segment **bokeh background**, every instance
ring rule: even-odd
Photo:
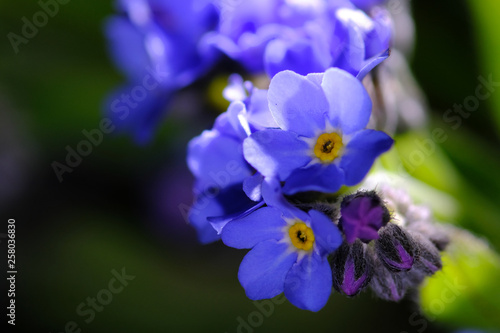
[[[180,209],[190,204],[192,179],[185,164],[185,148],[189,139],[209,127],[221,106],[218,95],[225,78],[208,75],[202,82],[182,91],[173,104],[171,115],[149,145],[138,146],[129,137],[110,134],[70,173],[59,182],[51,165],[54,161],[65,162],[67,145],[74,148],[84,138],[82,131],[99,127],[104,96],[123,79],[108,58],[102,31],[103,20],[114,12],[112,1],[71,0],[26,44],[21,44],[16,55],[6,36],[10,31],[20,35],[23,16],[31,18],[40,8],[36,1],[0,1],[0,197],[1,233],[7,233],[7,218],[16,218],[17,241],[16,329],[27,332],[63,332],[72,320],[82,332],[366,332],[450,332],[463,327],[499,328],[499,260],[494,251],[500,250],[500,86],[456,131],[443,121],[444,112],[474,93],[480,76],[500,82],[500,2],[496,0],[427,0],[411,1],[416,27],[416,46],[410,62],[415,75],[428,99],[431,119],[429,128],[445,128],[449,138],[413,172],[414,176],[453,199],[452,223],[469,230],[490,243],[490,247],[473,247],[485,257],[486,264],[464,264],[454,271],[472,284],[453,301],[424,318],[414,301],[420,298],[416,294],[397,304],[375,299],[369,292],[351,300],[335,293],[325,308],[318,313],[303,312],[286,302],[279,305],[255,327],[242,328],[238,317],[246,321],[259,309],[245,295],[237,279],[237,270],[244,252],[214,244],[205,246],[197,244],[195,232],[185,222]],[[136,277],[88,322],[75,311],[79,305],[108,287],[113,270],[120,271]],[[410,151],[416,139],[429,134],[424,131],[397,138],[401,156]],[[425,289],[424,301],[439,297],[440,289],[435,285]],[[5,262],[1,259],[2,299],[5,305]],[[6,254],[6,243],[2,240],[1,251]],[[228,74],[232,68],[222,67]]]

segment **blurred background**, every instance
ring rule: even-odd
[[[64,173],[61,183],[53,170],[53,161],[65,163],[68,146],[74,149],[85,137],[82,131],[98,128],[102,118],[103,99],[109,91],[123,80],[109,59],[103,34],[103,20],[114,12],[112,1],[72,1],[59,7],[59,12],[15,53],[7,35],[10,31],[20,35],[24,16],[31,18],[40,8],[36,1],[0,1],[0,8],[0,190],[1,233],[7,233],[7,219],[15,217],[17,250],[16,323],[17,331],[54,332],[209,332],[334,332],[452,332],[460,328],[499,328],[500,261],[494,252],[500,250],[500,86],[455,130],[442,118],[446,111],[475,93],[479,76],[500,83],[500,2],[493,0],[427,0],[411,1],[416,27],[416,45],[410,61],[413,72],[428,99],[431,117],[429,129],[444,128],[449,138],[411,174],[451,198],[454,204],[453,223],[469,230],[490,243],[490,247],[475,247],[486,259],[479,264],[466,262],[455,271],[471,283],[470,287],[455,292],[456,300],[439,308],[435,300],[442,290],[435,284],[424,291],[423,302],[428,302],[427,319],[418,311],[416,294],[397,304],[376,299],[368,292],[352,300],[335,293],[325,308],[318,313],[302,311],[287,303],[250,302],[237,280],[237,270],[245,252],[224,247],[218,243],[204,246],[198,245],[194,231],[186,223],[183,214],[192,201],[192,180],[185,163],[186,142],[210,125],[222,107],[219,94],[226,78],[207,76],[202,82],[182,91],[172,105],[172,112],[150,144],[138,147],[129,137],[109,134],[70,172]],[[427,132],[409,134],[397,139],[400,155],[410,152],[417,138],[426,138]],[[109,281],[124,271],[129,278],[119,293],[109,293]],[[0,275],[4,305],[6,263],[2,258]],[[104,299],[106,304],[93,310],[87,298]],[[6,242],[2,237],[1,251],[6,254]],[[207,84],[211,86],[209,93],[200,88]]]

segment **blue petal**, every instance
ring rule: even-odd
[[[248,197],[252,200],[254,201],[258,201],[262,199],[261,189],[264,178],[260,173],[257,173],[252,176],[245,179],[243,183],[243,190]]]
[[[269,109],[268,96],[268,89],[263,89],[253,88],[251,92],[250,101],[248,108],[247,117],[249,123],[254,126],[257,130],[261,130],[265,128],[275,128],[279,127],[275,121]]]
[[[364,130],[355,134],[349,143],[347,144],[345,153],[340,162],[340,168],[345,172],[345,185],[352,186],[360,182],[368,172],[377,157],[390,149],[393,143],[393,139],[384,132],[372,130]]]
[[[247,161],[264,176],[269,177],[277,176],[282,180],[288,177],[292,171],[307,164],[312,158],[307,154],[309,147],[305,141],[299,139],[296,133],[275,129],[268,129],[253,133],[250,137],[244,140],[243,147],[244,155]]]
[[[393,26],[393,21],[390,14],[387,10],[379,8],[379,9],[374,11],[372,19],[373,19],[374,26],[372,30],[366,32],[365,40],[366,52],[366,58],[371,58],[381,53],[385,50],[389,48],[392,40],[394,27]]]
[[[249,96],[245,88],[243,78],[238,74],[231,74],[228,79],[228,84],[223,90],[223,97],[230,102],[237,101],[243,101]]]
[[[109,43],[109,52],[118,68],[131,80],[137,82],[141,82],[147,74],[146,67],[151,64],[149,56],[143,45],[144,41],[144,36],[135,25],[125,18],[119,17],[112,17],[105,22],[105,33]]]
[[[297,259],[297,254],[294,252],[287,252],[288,245],[274,240],[270,240],[257,244],[244,258],[239,268],[238,277],[241,284],[245,290],[247,297],[253,300],[257,300],[271,298],[278,295],[283,292],[286,277],[288,272]]]
[[[297,208],[288,202],[288,201],[284,196],[282,191],[280,182],[274,178],[266,178],[262,184],[262,196],[265,202],[268,206],[275,207],[281,211],[283,216],[289,218],[297,218],[303,221],[307,221],[311,218],[305,212]]]
[[[268,94],[269,103],[269,107],[273,116],[277,123],[282,129],[292,131],[300,135],[309,137],[313,137],[318,130],[324,129],[325,125],[325,115],[328,111],[328,103],[322,90],[303,76],[287,70],[276,74],[271,81]]]
[[[210,131],[205,131],[199,136],[189,142],[187,162],[190,169],[197,179],[197,184],[198,188],[204,189],[208,187],[216,187],[221,188],[229,186],[236,183],[242,183],[245,178],[252,175],[252,171],[244,159],[241,150],[241,142],[231,137],[222,134],[215,130]]]
[[[334,59],[332,67],[338,67],[354,75],[358,73],[365,58],[365,44],[362,32],[356,25],[347,18],[341,17],[337,17],[334,29],[333,42],[331,45],[332,53]],[[335,15],[349,15],[349,10],[339,10]]]
[[[217,232],[212,225],[215,224],[220,230],[221,226],[216,223],[211,223],[209,219],[212,217],[232,217],[240,215],[253,208],[257,204],[247,198],[241,188],[241,184],[219,189],[214,188],[210,190],[206,190],[196,197],[195,201],[192,206],[188,216],[189,222],[194,226],[198,233],[198,237],[201,243],[208,243],[219,239]],[[220,223],[227,222],[221,220]]]
[[[334,164],[325,165],[318,163],[305,168],[299,169],[292,173],[288,179],[287,179],[283,188],[283,192],[290,195],[300,192],[309,191],[317,191],[331,193],[337,192],[344,183],[344,172],[341,170]]]
[[[257,244],[264,241],[272,239],[276,240],[280,240],[284,237],[284,233],[282,229],[286,226],[286,222],[282,219],[282,215],[280,211],[274,208],[268,207],[263,207],[245,217],[229,222],[222,230],[221,236],[224,243],[228,246],[240,249],[253,247]]]
[[[358,80],[362,81],[363,79],[369,72],[383,61],[388,58],[390,54],[390,50],[388,48],[387,50],[378,55],[375,56],[365,61],[362,68],[356,76]]]
[[[334,224],[332,220],[322,213],[315,210],[312,210],[307,213],[311,216],[311,224],[315,237],[315,242],[321,256],[325,256],[330,253],[336,250],[341,244],[343,240],[338,227]]]
[[[322,86],[330,105],[329,112],[329,118],[333,127],[340,127],[343,134],[350,134],[366,127],[370,117],[372,106],[371,100],[366,90],[360,81],[350,74],[337,68],[333,68],[326,71],[323,79]]]
[[[241,101],[233,101],[227,109],[228,119],[237,135],[242,140],[247,137],[250,133],[249,126],[247,121],[243,115],[246,111],[246,105]]]
[[[207,219],[219,236],[221,234],[223,229],[229,222],[245,217],[260,208],[265,205],[264,201],[260,201],[252,206],[245,210],[242,209],[237,211],[234,213],[227,215],[215,216],[211,216],[207,217]],[[236,201],[234,196],[232,202]],[[246,196],[243,200],[249,199]]]
[[[209,198],[205,196],[199,196],[195,201],[189,212],[188,218],[190,223],[197,231],[198,239],[200,243],[205,244],[210,243],[216,241],[220,238],[219,236],[207,219],[207,216],[213,215],[218,216],[223,214],[224,210],[222,206],[213,198]]]
[[[304,75],[312,73],[324,72],[328,66],[322,62],[322,58],[317,49],[315,49],[312,40],[301,39],[297,40],[287,41],[280,39],[275,39],[267,45],[265,53],[265,64],[267,74],[271,77],[284,70],[291,70],[299,74]]]
[[[376,5],[382,4],[385,0],[351,0],[352,3],[357,7],[363,9],[368,9]]]
[[[321,87],[322,81],[323,81],[324,73],[311,73],[306,76],[306,77],[309,81],[313,83],[319,87]]]
[[[327,258],[321,258],[315,254],[305,257],[300,263],[296,263],[290,270],[285,281],[285,295],[291,303],[301,309],[313,311],[318,311],[325,306],[332,291],[332,273]]]

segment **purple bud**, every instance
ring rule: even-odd
[[[372,278],[373,272],[371,261],[372,261],[365,249],[365,247],[360,241],[356,241],[351,245],[344,243],[340,246],[332,256],[331,263],[333,275],[333,287],[338,291],[348,296],[355,296],[366,287]]]
[[[387,269],[382,265],[376,267],[373,278],[370,285],[374,293],[379,297],[385,300],[393,301],[397,301],[401,300],[404,296],[406,292],[407,288],[404,278],[406,273],[400,272],[392,272]]]
[[[341,216],[339,221],[339,225],[344,233],[348,243],[352,244],[357,238],[366,243],[379,238],[378,232],[380,228],[387,224],[390,219],[390,216],[387,209],[378,195],[373,191],[368,192],[359,192],[343,199],[341,206]]]
[[[380,237],[376,243],[375,247],[377,255],[382,261],[388,269],[395,271],[407,271],[411,269],[418,258],[418,246],[409,234],[397,225],[391,223],[380,231]]]
[[[417,268],[430,277],[432,275],[442,268],[442,263],[440,254],[438,248],[429,240],[420,234],[416,233],[411,233],[419,249],[419,257],[415,268]]]

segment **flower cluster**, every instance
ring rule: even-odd
[[[191,83],[212,67],[217,59],[217,51],[202,42],[204,34],[217,26],[219,16],[216,7],[207,1],[197,0],[170,1],[166,0],[117,0],[117,9],[122,13],[106,20],[105,30],[110,54],[116,65],[127,79],[127,83],[113,91],[108,98],[105,111],[120,130],[130,132],[138,142],[149,141],[163,114],[165,106],[175,92]],[[133,89],[142,90],[142,93],[135,93]]]
[[[396,301],[402,298],[407,290],[420,284],[425,276],[431,275],[441,268],[440,252],[446,245],[446,237],[438,238],[429,219],[398,221],[409,211],[386,205],[383,193],[378,194],[373,191],[360,191],[343,197],[339,192],[342,186],[355,186],[363,180],[377,157],[391,148],[393,141],[386,133],[366,128],[370,115],[371,101],[360,80],[342,69],[332,68],[325,72],[303,76],[291,71],[283,71],[274,76],[267,91],[258,89],[234,76],[225,93],[234,98],[228,110],[217,118],[214,127],[190,142],[187,162],[196,179],[196,199],[190,214],[190,221],[197,228],[201,242],[209,242],[221,238],[224,244],[239,249],[251,249],[240,266],[238,277],[249,298],[256,300],[274,297],[283,292],[293,305],[316,312],[325,305],[333,288],[348,296],[354,296],[368,286],[381,298]],[[412,209],[413,214],[421,209]]]
[[[369,285],[376,295],[387,300],[398,301],[404,296],[407,290],[420,284],[426,276],[432,275],[442,268],[440,251],[444,250],[448,242],[446,234],[442,232],[432,223],[425,207],[413,206],[410,210],[391,204],[390,192],[396,191],[387,186],[378,194],[374,191],[361,191],[343,198],[340,205],[339,226],[345,236],[345,241],[342,245],[331,257],[334,287],[338,291],[348,296],[353,296]],[[410,200],[407,194],[401,191],[397,191],[399,197],[395,199],[401,202]],[[381,196],[388,200],[392,214],[397,214],[400,218],[391,218],[391,214]]]
[[[239,267],[238,278],[248,297],[254,300],[266,299],[284,293],[290,302],[301,309],[317,311],[325,306],[333,289],[347,296],[355,296],[369,286],[380,298],[396,301],[442,267],[440,252],[446,248],[447,237],[435,227],[425,209],[412,204],[408,197],[390,188],[358,189],[378,157],[391,149],[394,139],[379,129],[388,127],[378,113],[384,103],[373,95],[387,96],[387,92],[374,94],[376,81],[387,76],[366,76],[389,56],[393,24],[381,0],[276,0],[235,1],[197,0],[173,1],[161,0],[118,0],[118,6],[123,15],[110,18],[106,29],[111,52],[118,66],[127,76],[128,84],[111,95],[110,113],[121,120],[121,128],[133,132],[139,141],[148,140],[169,98],[214,68],[216,62],[231,59],[244,69],[244,74],[267,74],[269,89],[260,89],[237,74],[231,75],[223,96],[232,103],[226,111],[218,116],[211,128],[189,142],[187,163],[195,178],[194,201],[188,216],[203,244],[221,240],[225,245],[239,249],[250,249]],[[137,101],[131,101],[138,84],[150,90]]]
[[[208,35],[207,39],[228,56],[237,61],[250,71],[259,73],[265,70],[270,77],[283,70],[291,70],[304,75],[309,73],[322,72],[331,67],[341,68],[353,74],[362,76],[388,56],[387,52],[390,42],[392,25],[387,12],[380,8],[371,11],[371,16],[359,9],[352,2],[345,0],[326,1],[322,0],[301,1],[297,0],[258,0],[256,1],[243,1],[237,6],[226,7],[222,4],[221,21],[218,30]],[[371,7],[367,1],[357,1],[365,10]]]
[[[202,0],[170,1],[166,0],[117,0],[117,7],[122,14],[108,19],[106,26],[106,35],[109,41],[110,53],[117,66],[126,75],[127,83],[109,95],[105,111],[115,122],[120,130],[131,132],[139,142],[148,141],[164,113],[166,105],[176,91],[187,86],[213,68],[224,54],[242,66],[250,73],[265,73],[271,78],[280,71],[291,70],[302,75],[323,72],[332,67],[341,68],[361,79],[372,69],[388,57],[392,31],[392,22],[386,10],[373,6],[376,1],[320,0],[307,1],[297,0],[216,1]]]

